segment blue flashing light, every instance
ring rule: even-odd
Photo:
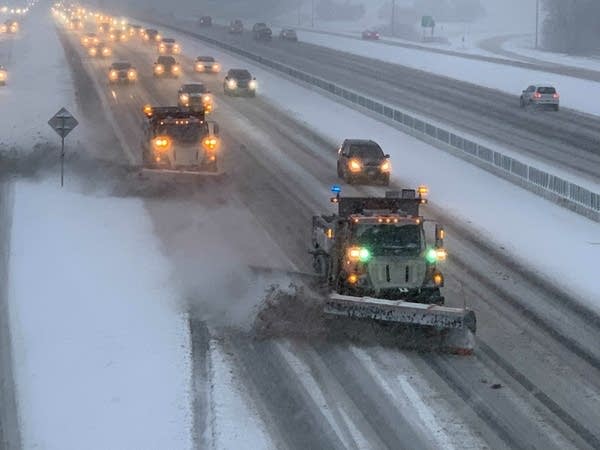
[[[338,185],[333,185],[331,188],[331,192],[337,194],[341,193],[341,187]]]

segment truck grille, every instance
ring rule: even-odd
[[[372,284],[375,289],[412,288],[421,287],[425,278],[426,270],[425,262],[418,260],[395,260],[392,258],[384,258],[369,262],[368,273]]]

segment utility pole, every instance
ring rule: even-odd
[[[536,50],[538,48],[539,40],[538,36],[539,30],[539,0],[536,0],[536,17],[535,22],[536,20],[535,27],[535,46]]]
[[[314,28],[314,0],[311,0],[311,27]]]
[[[393,38],[395,35],[395,26],[396,6],[396,0],[392,0],[392,4],[391,21],[391,34]]]

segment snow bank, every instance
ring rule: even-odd
[[[149,220],[141,202],[137,200],[89,197],[59,189],[48,183],[38,184],[18,182],[15,188],[15,205],[10,264],[10,302],[12,331],[15,350],[15,374],[22,427],[24,448],[66,449],[186,449],[191,447],[192,414],[190,404],[190,350],[187,322],[175,294],[167,283],[170,276],[170,266],[160,252]]]

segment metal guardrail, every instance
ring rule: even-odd
[[[377,115],[381,116],[409,131],[411,135],[445,149],[449,150],[454,154],[490,172],[515,183],[562,206],[570,209],[593,220],[600,222],[600,193],[593,192],[572,182],[524,163],[514,158],[427,122],[404,111],[328,81],[209,37],[183,29],[176,29],[213,45],[242,56],[308,84],[319,88],[348,102],[366,109]],[[166,24],[158,24],[163,26],[173,28],[173,26]]]

